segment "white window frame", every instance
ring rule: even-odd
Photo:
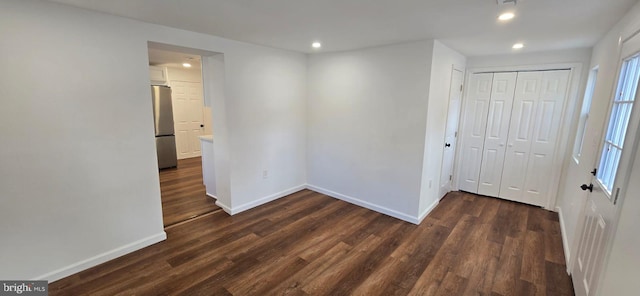
[[[595,66],[595,67],[591,69],[588,80],[584,95],[579,121],[574,141],[573,157],[575,162],[579,164],[584,144],[584,139],[587,128],[589,116],[590,111],[599,69],[599,66]]]
[[[610,198],[612,193],[615,182],[620,161],[624,147],[623,147],[638,87],[638,83],[640,79],[640,54],[636,54],[624,60],[620,69],[620,74],[610,110],[606,130],[606,134],[601,151],[601,155],[596,176],[597,181],[604,190],[607,197]]]

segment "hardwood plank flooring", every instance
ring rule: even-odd
[[[221,209],[215,203],[214,199],[206,195],[205,188],[203,184],[201,157],[190,158],[178,160],[178,167],[160,170],[160,179],[161,195],[163,214],[163,221],[165,227],[193,218],[206,213]]]
[[[232,217],[219,210],[167,229],[168,239],[162,242],[50,284],[49,295],[493,295],[497,296],[518,295],[573,295],[571,280],[567,274],[563,255],[557,215],[540,208],[498,199],[457,192],[449,193],[420,225],[414,225],[308,190],[304,190]]]

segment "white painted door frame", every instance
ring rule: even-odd
[[[204,97],[204,106],[211,107],[212,117],[212,121],[207,123],[212,125],[214,153],[213,155],[215,175],[213,180],[209,180],[215,184],[216,192],[216,205],[220,206],[227,213],[232,214],[231,205],[232,198],[231,193],[231,151],[229,142],[229,134],[227,124],[227,110],[226,106],[227,102],[225,86],[226,85],[225,64],[225,58],[224,54],[219,53],[212,55],[202,55],[202,73]]]
[[[556,144],[556,153],[554,157],[553,182],[550,187],[549,192],[551,192],[548,202],[545,208],[549,210],[555,210],[555,206],[557,198],[557,193],[559,185],[560,174],[564,169],[570,156],[567,151],[571,130],[571,122],[580,91],[583,67],[582,63],[560,63],[556,64],[528,65],[472,68],[467,69],[465,80],[465,95],[463,99],[461,114],[466,114],[466,103],[463,101],[467,99],[466,94],[470,75],[478,73],[505,72],[513,72],[536,71],[567,69],[570,71],[568,96],[563,107],[559,137],[560,141]],[[456,166],[454,180],[454,190],[458,190],[461,155],[458,153],[456,156]],[[462,147],[464,140],[461,136],[457,145]],[[466,118],[463,116],[460,122],[460,126],[464,126]]]

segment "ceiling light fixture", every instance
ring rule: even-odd
[[[501,14],[500,14],[498,18],[501,21],[505,21],[513,19],[515,16],[515,14],[511,12],[506,12]]]
[[[525,46],[524,45],[523,43],[517,43],[513,45],[512,48],[515,49],[521,49]]]
[[[189,68],[193,66],[189,63],[183,63],[182,66],[186,68]]]
[[[516,7],[517,3],[517,0],[496,0],[497,6],[497,10],[498,20],[504,22],[508,21],[514,18],[515,16]]]
[[[318,49],[322,47],[322,44],[320,42],[316,41],[317,42],[313,42],[311,46],[316,49]]]

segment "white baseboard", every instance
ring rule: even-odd
[[[231,215],[234,215],[256,207],[267,203],[280,198],[291,194],[297,192],[306,188],[305,184],[299,185],[285,190],[265,197],[259,199],[236,207],[231,207],[227,205],[222,204],[219,199],[216,201],[216,205],[220,206],[224,211]]]
[[[428,207],[422,212],[418,218],[419,222],[418,224],[422,223],[422,222],[426,217],[439,203],[440,199],[437,199]]]
[[[218,199],[216,196],[207,192],[206,191],[206,195],[216,200]]]
[[[224,211],[230,215],[233,215],[232,211],[230,207],[224,204],[219,200],[216,200],[215,204],[220,207]]]
[[[53,282],[66,277],[87,269],[122,256],[149,246],[164,240],[167,238],[166,232],[162,231],[161,233],[154,235],[120,247],[70,265],[37,277],[34,280],[46,280],[50,282]]]
[[[377,212],[408,222],[415,224],[419,224],[421,220],[417,217],[408,215],[382,206],[377,205],[349,196],[316,186],[307,184],[306,188],[310,190],[318,192],[346,202],[354,204]]]
[[[565,256],[565,260],[567,269],[567,273],[570,274],[570,263],[571,261],[570,246],[568,242],[567,234],[564,221],[562,209],[560,207],[556,207],[556,211],[558,212],[559,217],[559,221],[561,233],[563,248]]]

